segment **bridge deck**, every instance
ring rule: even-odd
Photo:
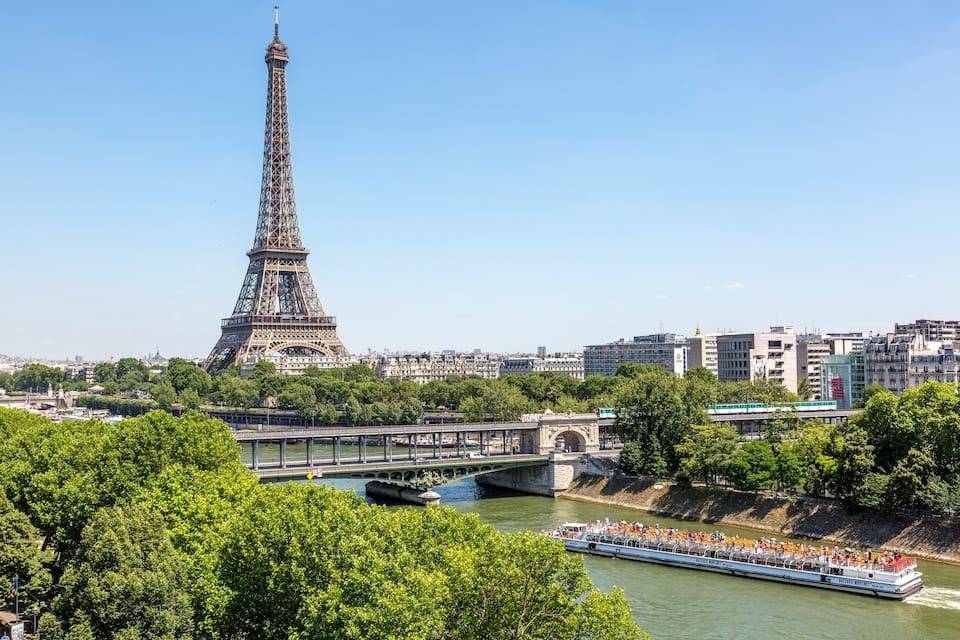
[[[839,410],[816,411],[781,412],[741,413],[725,413],[709,414],[712,422],[766,421],[778,415],[788,418],[794,417],[803,420],[815,419],[820,418],[825,420],[829,420],[842,418],[845,419],[857,414],[861,411],[854,409],[848,410]]]
[[[510,422],[508,423],[481,423],[392,425],[374,426],[336,426],[312,428],[253,430],[234,430],[234,436],[237,441],[290,440],[312,438],[355,437],[363,436],[370,437],[415,434],[413,435],[441,433],[446,434],[467,432],[471,433],[530,430],[538,430],[538,425],[534,422]]]
[[[334,464],[329,461],[318,462],[310,465],[300,461],[283,466],[263,466],[252,470],[261,480],[279,480],[305,477],[308,472],[314,471],[317,477],[387,478],[390,474],[408,471],[422,472],[426,471],[463,470],[463,475],[493,471],[509,468],[545,464],[549,459],[549,455],[521,454],[519,455],[493,455],[480,458],[448,458],[428,459],[421,461],[411,460],[356,462],[344,464]]]

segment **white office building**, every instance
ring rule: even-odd
[[[661,367],[679,376],[683,375],[687,368],[687,356],[688,350],[686,338],[682,335],[670,333],[635,336],[632,340],[623,339],[610,343],[585,346],[583,355],[585,375],[614,375],[620,366],[628,363],[647,364]]]

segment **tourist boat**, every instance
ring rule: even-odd
[[[722,534],[654,527],[638,523],[566,523],[544,535],[562,541],[568,551],[710,571],[736,576],[748,577],[849,592],[900,601],[922,589],[922,578],[914,558],[880,551],[830,547],[810,544],[792,543],[763,538],[756,540],[726,536]]]

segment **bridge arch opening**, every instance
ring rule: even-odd
[[[568,430],[557,435],[554,442],[554,449],[559,452],[573,453],[586,452],[586,440],[583,435],[576,431]]]

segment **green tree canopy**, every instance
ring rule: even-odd
[[[728,473],[729,478],[736,488],[745,491],[756,491],[766,488],[771,488],[777,480],[778,467],[772,446],[766,441],[751,441],[743,444],[736,450],[731,461]]]
[[[42,539],[40,533],[31,523],[27,515],[15,509],[11,502],[0,491],[0,590],[2,590],[2,601],[12,605],[14,598],[9,589],[15,577],[19,578],[21,598],[35,599],[46,593],[51,588],[51,576],[47,567],[52,560],[52,552],[42,548]]]
[[[165,375],[179,395],[186,389],[193,389],[201,396],[205,396],[212,387],[212,380],[209,374],[193,362],[177,358],[171,358],[168,363]]]
[[[46,391],[48,387],[52,387],[55,391],[64,380],[64,371],[41,364],[34,363],[27,365],[15,374],[14,378],[15,388],[24,391],[41,392]]]
[[[111,382],[116,382],[117,378],[117,372],[115,363],[105,362],[100,362],[95,365],[94,370],[94,378],[97,383],[101,385]]]
[[[689,432],[692,424],[707,419],[702,408],[692,408],[686,403],[683,393],[681,380],[663,370],[652,367],[633,367],[628,380],[619,388],[616,399],[617,416],[613,429],[624,441],[634,441],[642,448],[642,458],[650,461],[649,473],[653,473],[653,467],[665,466],[667,472],[675,472],[680,463],[675,448]],[[662,464],[656,461],[662,459]]]
[[[107,640],[115,638],[139,638],[143,640],[169,640],[191,636],[194,616],[188,593],[186,562],[182,555],[173,548],[160,517],[140,508],[130,507],[124,509],[113,507],[100,510],[85,528],[76,554],[67,566],[59,585],[61,593],[55,600],[54,609],[61,621],[74,633],[77,627],[88,629],[91,636],[97,640]]]
[[[714,484],[729,474],[737,448],[738,438],[736,431],[724,424],[710,423],[712,424],[694,426],[691,432],[675,448],[680,460],[681,472],[690,479],[699,479],[707,485]]]

